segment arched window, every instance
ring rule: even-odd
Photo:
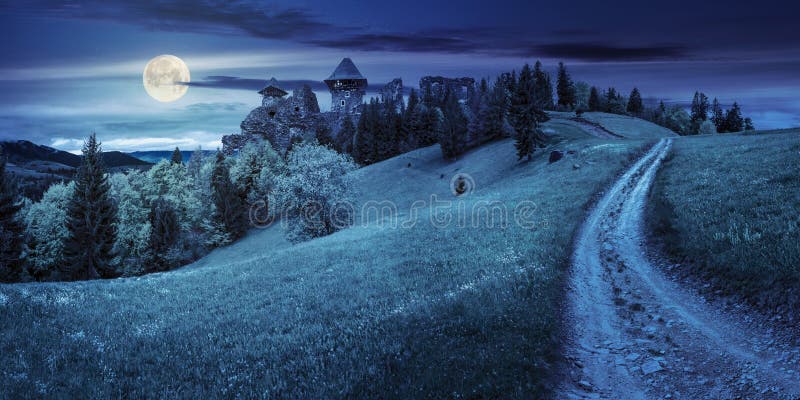
[[[345,100],[341,100],[341,106],[342,106],[344,107],[346,103]]]

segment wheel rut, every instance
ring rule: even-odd
[[[578,234],[572,257],[572,268],[569,279],[564,330],[568,335],[565,345],[562,382],[556,393],[557,399],[800,399],[800,353],[798,346],[776,339],[772,328],[758,324],[756,318],[722,309],[691,290],[672,281],[662,273],[665,260],[647,249],[644,231],[644,208],[655,174],[671,147],[671,140],[665,139],[658,142],[612,185],[588,216]]]

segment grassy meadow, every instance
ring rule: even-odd
[[[135,278],[85,282],[0,285],[0,398],[84,397],[235,398],[537,398],[547,392],[548,365],[556,354],[558,306],[573,237],[592,198],[647,146],[647,141],[606,141],[590,138],[575,128],[553,124],[546,126],[554,137],[553,148],[572,151],[561,162],[547,164],[548,151],[539,151],[530,163],[517,163],[512,140],[494,142],[474,150],[454,162],[443,162],[438,146],[421,149],[357,171],[359,202],[393,200],[399,220],[416,223],[401,228],[392,226],[392,218],[363,218],[357,225],[329,236],[296,245],[286,243],[278,225],[252,232],[245,238],[182,269]],[[481,213],[475,222],[459,223],[458,211],[489,203],[507,210],[505,221]],[[450,191],[451,176],[466,173],[475,184],[473,193],[456,198]],[[428,206],[412,211],[415,200],[430,201],[432,195],[452,203],[434,213]],[[454,216],[450,224],[442,224],[442,210]]]
[[[582,118],[594,123],[601,125],[603,128],[627,138],[636,139],[646,139],[656,137],[677,137],[677,134],[667,128],[663,127],[642,119],[630,116],[597,112],[587,112],[582,114]]]
[[[754,305],[766,310],[794,314],[800,309],[800,191],[800,130],[780,131],[686,137],[674,141],[673,151],[657,177],[648,212],[652,227],[678,259],[686,259],[693,268],[690,272],[702,278],[714,290],[742,295]]]

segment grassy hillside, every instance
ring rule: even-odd
[[[657,179],[649,212],[654,229],[667,240],[667,247],[675,250],[674,257],[687,257],[694,268],[690,271],[710,283],[712,289],[743,295],[754,304],[772,311],[784,312],[800,310],[800,179],[800,130],[788,130],[764,134],[740,134],[688,137],[675,141],[671,157],[665,164]]]
[[[582,118],[592,123],[597,124],[610,131],[626,138],[637,139],[649,139],[679,136],[669,129],[639,118],[629,116],[597,112],[587,112],[582,114]],[[575,117],[575,113],[552,112],[551,115],[560,118],[571,118]]]
[[[517,163],[511,139],[488,144],[451,163],[442,161],[438,147],[423,149],[358,170],[360,202],[390,200],[396,204],[400,227],[392,227],[393,218],[365,217],[358,225],[321,239],[291,246],[282,238],[279,225],[253,232],[241,241],[180,270],[137,278],[71,283],[0,285],[0,383],[3,397],[140,397],[399,398],[531,398],[543,394],[548,363],[555,350],[557,307],[574,232],[582,220],[586,205],[646,144],[640,141],[611,142],[587,138],[576,128],[562,131],[553,123],[558,149],[571,151],[559,163],[547,164],[547,151],[538,152],[531,163]],[[450,191],[451,177],[457,173],[468,174],[475,183],[475,192],[456,198]],[[496,213],[468,213],[478,206],[492,205]],[[451,203],[431,211],[431,196]],[[425,207],[411,208],[415,201],[425,201]]]

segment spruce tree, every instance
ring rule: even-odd
[[[343,153],[352,154],[353,152],[353,141],[356,134],[356,128],[354,124],[350,115],[346,115],[342,123],[342,126],[336,138],[336,146],[339,151]]]
[[[115,221],[116,217],[116,207],[109,192],[110,186],[108,182],[100,145],[94,133],[85,141],[82,151],[82,164],[78,168],[75,180],[75,190],[67,209],[67,227],[69,234],[65,244],[65,264],[63,273],[65,278],[74,280],[104,278],[111,278],[117,275],[111,264],[113,247],[116,237]]]
[[[506,134],[505,129],[508,114],[510,106],[510,101],[508,93],[501,79],[498,79],[490,91],[488,99],[484,125],[485,133],[487,140],[497,139],[502,137]]]
[[[709,105],[708,98],[703,92],[695,92],[691,106],[691,129],[692,133],[698,133],[703,122],[704,122],[708,119]]]
[[[397,147],[399,122],[396,105],[391,100],[383,103],[376,103],[376,107],[378,111],[377,121],[376,140],[376,161],[382,161],[392,157],[397,154]]]
[[[201,147],[199,145],[192,154],[187,164],[187,171],[189,174],[195,181],[199,181],[201,176],[201,171],[205,156]]]
[[[335,150],[340,151],[337,146],[336,142],[333,138],[331,128],[326,124],[320,124],[316,129],[315,135],[319,144]]]
[[[662,99],[659,103],[659,105],[656,112],[656,123],[662,126],[666,126],[668,116],[667,114],[667,110],[665,104]]]
[[[22,271],[22,264],[21,255],[23,247],[23,239],[24,227],[17,214],[21,208],[21,204],[18,200],[17,187],[6,173],[6,166],[7,160],[0,149],[0,282],[12,282],[19,279]]]
[[[231,180],[229,169],[224,156],[221,152],[217,152],[215,163],[211,178],[212,193],[213,201],[216,207],[213,217],[214,222],[220,227],[227,236],[227,241],[233,241],[243,236],[246,231],[248,224],[248,210],[235,185]]]
[[[605,111],[609,113],[618,114],[624,114],[625,110],[625,106],[623,100],[621,96],[614,87],[610,87],[606,92],[605,99]]]
[[[373,138],[371,128],[372,123],[370,120],[373,104],[368,104],[365,105],[358,122],[356,135],[353,142],[353,156],[356,162],[362,165],[368,165],[374,162],[373,157]]]
[[[182,158],[182,154],[178,147],[176,147],[172,154],[171,158],[171,162],[174,164],[182,164],[183,160]]]
[[[553,90],[549,74],[542,69],[542,65],[540,61],[537,61],[534,66],[534,70],[533,74],[534,80],[534,94],[536,107],[541,110],[554,110],[554,105],[552,89]]]
[[[442,111],[437,107],[427,107],[423,105],[419,105],[417,108],[418,110],[420,125],[418,132],[417,142],[420,147],[426,147],[436,144],[440,135],[438,134],[439,115]]]
[[[570,109],[575,107],[576,102],[575,87],[569,74],[563,62],[559,62],[557,81],[557,88],[558,102],[559,106],[565,107]]]
[[[600,98],[598,91],[596,87],[592,86],[590,90],[590,94],[588,104],[589,111],[596,112],[602,110],[602,106]]]
[[[744,130],[747,131],[755,130],[755,128],[752,119],[749,117],[748,117],[744,119]]]
[[[170,203],[161,196],[152,202],[149,217],[151,228],[149,240],[149,244],[151,255],[151,264],[147,272],[163,271],[171,269],[177,264],[176,245],[178,242],[180,234],[180,226],[177,215],[174,208]]]
[[[727,111],[725,119],[725,126],[726,132],[738,132],[743,131],[745,127],[745,123],[741,113],[741,109],[737,102],[734,102],[732,108]]]
[[[482,143],[488,139],[487,130],[489,107],[489,93],[488,88],[484,87],[485,80],[482,80],[481,87],[476,96],[476,104],[468,125],[468,147]]]
[[[440,131],[439,141],[443,155],[447,159],[456,158],[465,151],[467,138],[468,125],[468,121],[456,96],[448,88],[445,93],[443,114],[444,118],[443,124]]]
[[[536,118],[536,113],[534,100],[532,96],[533,77],[529,66],[526,64],[521,71],[514,94],[512,95],[509,116],[509,121],[513,127],[515,132],[515,146],[517,150],[518,159],[526,158],[530,160],[535,149],[543,144],[543,139],[538,129],[538,122]]]
[[[643,112],[644,108],[643,103],[640,92],[639,92],[638,88],[633,88],[630,95],[627,105],[626,110],[630,114],[638,116]]]
[[[725,115],[723,110],[717,98],[714,98],[711,111],[712,115],[711,119],[717,128],[717,132],[721,133],[725,133]]]

